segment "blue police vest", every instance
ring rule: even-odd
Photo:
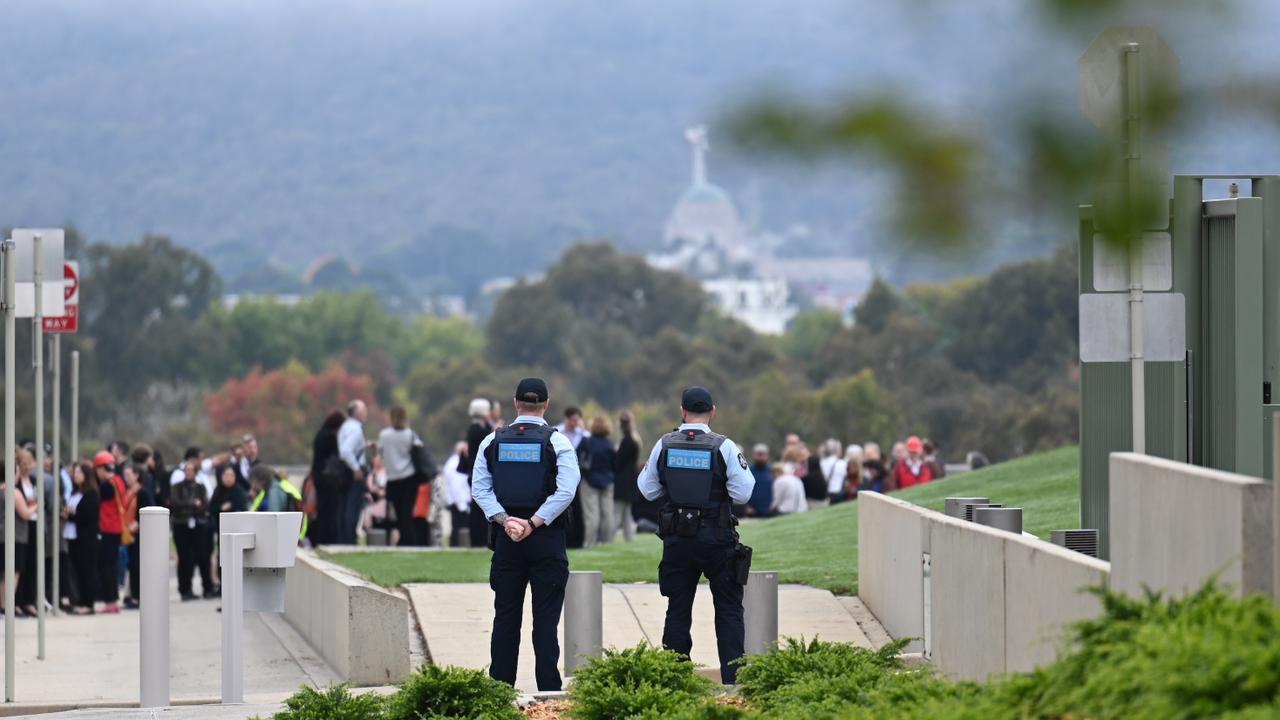
[[[665,488],[671,504],[679,507],[717,510],[728,502],[727,481],[727,470],[720,449],[726,438],[719,434],[694,430],[677,430],[663,436],[657,471],[660,481]]]
[[[494,491],[498,501],[508,512],[519,515],[533,514],[555,490],[557,472],[556,455],[551,439],[554,429],[548,426],[530,423],[521,423],[497,429],[493,440],[486,449],[486,456],[492,477]]]

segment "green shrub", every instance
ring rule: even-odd
[[[273,715],[273,720],[378,720],[382,718],[383,698],[375,693],[353,694],[345,684],[339,684],[322,691],[305,686],[285,701],[286,709]]]
[[[449,666],[424,665],[405,682],[397,693],[386,700],[385,716],[387,720],[407,720],[456,718],[460,720],[471,720],[479,718],[486,720],[519,720],[524,717],[515,705],[518,695],[513,687],[491,678],[481,671]]]
[[[1179,599],[1164,599],[1154,593],[1137,599],[1100,591],[1105,614],[1076,626],[1074,648],[1059,661],[1027,677],[1026,681],[1005,683],[1001,689],[1008,700],[1042,715],[1069,715],[1099,718],[1194,718],[1217,717],[1232,711],[1275,704],[1280,698],[1280,612],[1270,597],[1254,596],[1240,600],[1209,584],[1195,593]]]
[[[838,714],[841,720],[971,720],[1041,718],[1090,718],[1094,720],[1226,718],[1252,720],[1280,717],[1280,614],[1269,597],[1256,596],[1239,600],[1210,585],[1182,599],[1165,599],[1153,593],[1136,599],[1098,590],[1105,610],[1101,617],[1076,624],[1067,650],[1057,662],[1031,673],[1017,674],[982,685],[967,683],[951,685],[949,690],[929,687],[928,683],[915,688],[891,680],[872,690],[867,701],[852,704]],[[804,685],[796,685],[775,695],[775,703],[787,709],[776,716],[781,720],[813,720],[821,715]],[[884,692],[908,692],[886,705]],[[831,683],[831,692],[841,693],[838,683]]]
[[[711,693],[714,686],[711,681],[696,674],[692,663],[674,652],[641,643],[638,647],[621,650],[606,649],[601,657],[578,669],[569,690],[569,697],[573,705],[571,713],[576,720],[621,720],[656,713],[655,717],[664,717],[699,706]]]
[[[844,696],[856,696],[860,688],[873,685],[888,675],[901,671],[902,665],[899,655],[907,640],[895,642],[875,651],[847,644],[823,642],[816,638],[807,643],[802,639],[787,638],[769,653],[744,658],[737,674],[737,684],[742,695],[756,706],[768,710],[780,704],[775,697],[788,686],[811,680],[830,683],[839,680],[844,688]],[[791,697],[786,700],[792,703],[797,698]],[[823,694],[815,689],[814,695]]]
[[[735,706],[718,703],[714,701],[705,701],[689,708],[671,713],[651,710],[636,716],[635,720],[750,720],[761,716]]]

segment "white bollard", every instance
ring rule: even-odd
[[[769,651],[778,641],[778,573],[774,571],[751,571],[744,593],[745,651],[747,655],[761,654]]]
[[[598,571],[571,571],[566,586],[564,609],[564,638],[565,642],[563,667],[566,675],[573,675],[575,668],[586,663],[586,658],[600,658],[603,643],[602,630],[602,573]]]
[[[146,507],[139,510],[140,598],[140,708],[166,707],[170,705],[170,649],[169,558],[170,532],[170,511],[162,507]]]

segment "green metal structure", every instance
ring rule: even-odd
[[[1145,363],[1146,450],[1148,454],[1259,477],[1271,476],[1271,430],[1280,406],[1273,401],[1272,388],[1280,389],[1280,176],[1176,176],[1168,231],[1169,286],[1162,291],[1182,295],[1186,311],[1176,318],[1177,330],[1185,332],[1185,356],[1179,360]],[[1085,336],[1091,331],[1084,313],[1085,295],[1104,293],[1128,296],[1113,283],[1102,289],[1095,255],[1106,252],[1094,223],[1093,208],[1086,206],[1080,211],[1081,375],[1081,526],[1100,529],[1099,556],[1109,557],[1109,453],[1132,450],[1130,364],[1126,361],[1090,362],[1084,355]],[[1252,196],[1204,201],[1203,186],[1205,179],[1236,179],[1252,182]]]

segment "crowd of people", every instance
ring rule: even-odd
[[[37,615],[36,569],[38,532],[45,532],[46,608],[56,604],[69,614],[115,613],[139,607],[140,509],[159,505],[169,509],[173,545],[176,549],[178,590],[183,600],[220,597],[217,541],[220,513],[259,510],[285,511],[302,509],[302,494],[283,472],[260,464],[257,439],[246,434],[225,451],[209,455],[197,447],[188,448],[179,464],[168,467],[161,453],[142,443],[113,442],[91,457],[77,459],[55,469],[51,446],[45,446],[44,497],[39,498],[35,444],[23,443],[15,456],[15,608],[0,608],[21,618]],[[58,553],[58,598],[53,597],[53,554]],[[201,580],[199,595],[192,584],[197,571]],[[58,514],[54,516],[54,493],[59,493]],[[0,529],[3,533],[4,515],[0,512]],[[0,598],[5,596],[0,579]]]
[[[300,482],[260,462],[258,441],[249,434],[214,455],[192,446],[173,468],[149,445],[114,441],[98,453],[54,469],[51,448],[45,447],[45,499],[38,499],[35,446],[25,442],[16,454],[15,557],[16,596],[14,612],[20,617],[36,614],[36,532],[46,532],[46,577],[52,577],[52,552],[60,553],[58,605],[70,614],[110,613],[139,606],[139,509],[156,505],[168,507],[177,557],[178,590],[183,600],[220,597],[217,542],[221,512],[304,511],[306,519],[300,541],[306,544],[357,544],[362,540],[397,545],[477,547],[487,543],[488,521],[471,497],[471,475],[480,442],[504,422],[499,402],[476,398],[469,406],[470,422],[439,469],[403,407],[392,407],[388,425],[371,436],[366,405],[357,399],[326,417],[314,439],[310,469]],[[793,433],[776,455],[766,444],[755,444],[745,461],[756,482],[749,503],[734,508],[737,516],[763,518],[797,513],[852,499],[861,491],[890,492],[943,478],[947,471],[931,441],[913,436],[894,444],[886,458],[876,443],[844,445],[834,437],[811,447]],[[639,494],[636,479],[644,464],[643,443],[630,412],[585,418],[579,408],[570,406],[556,427],[576,449],[582,480],[569,515],[569,547],[591,547],[657,530],[658,507]],[[61,492],[60,516],[52,519],[53,492]],[[53,604],[52,582],[46,582],[46,602]]]
[[[939,459],[937,448],[930,440],[912,436],[893,445],[887,459],[877,442],[843,445],[839,439],[829,438],[812,450],[798,435],[790,434],[780,455],[775,460],[766,444],[753,445],[749,468],[756,481],[749,504],[734,509],[739,517],[770,517],[797,513],[854,499],[859,492],[868,490],[887,493],[944,478],[947,466]]]
[[[501,403],[479,397],[469,404],[469,423],[437,474],[421,438],[409,428],[404,408],[391,409],[391,425],[379,432],[375,442],[363,443],[364,407],[358,403],[330,417],[317,435],[311,464],[313,478],[327,471],[336,490],[319,492],[313,542],[357,543],[360,535],[377,529],[388,544],[478,547],[487,543],[489,522],[470,496],[471,474],[481,441],[504,423]],[[750,503],[735,508],[736,516],[761,518],[792,514],[852,499],[862,490],[890,492],[946,477],[946,469],[933,442],[913,436],[894,444],[887,458],[875,442],[845,445],[833,438],[811,447],[792,433],[776,456],[766,444],[756,444],[745,461],[756,481]],[[643,443],[630,412],[585,418],[580,408],[569,405],[555,428],[569,439],[577,453],[582,480],[571,508],[568,537],[569,547],[591,547],[657,530],[658,507],[642,498],[635,482],[644,464]],[[343,426],[351,429],[352,450],[343,456],[336,437]]]

